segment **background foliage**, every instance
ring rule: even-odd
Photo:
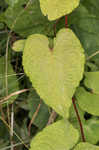
[[[12,50],[12,46],[15,41],[22,39],[27,39],[29,35],[38,33],[46,36],[51,39],[55,37],[55,35],[61,28],[65,27],[65,16],[61,15],[61,18],[49,21],[47,17],[43,15],[40,8],[40,4],[39,0],[0,0],[0,150],[4,150],[9,149],[14,146],[14,150],[27,150],[29,147],[31,139],[46,126],[53,111],[49,106],[44,103],[44,102],[37,93],[34,88],[24,71],[22,63],[22,48],[19,53]],[[43,134],[48,135],[46,139],[46,144],[51,140],[53,141],[57,139],[58,142],[57,134],[55,138],[54,135],[59,132],[59,136],[61,136],[61,142],[65,143],[64,146],[68,145],[68,149],[80,150],[84,150],[88,149],[97,150],[99,149],[99,74],[99,44],[98,40],[99,32],[99,22],[98,18],[99,12],[99,0],[80,0],[80,4],[77,8],[67,15],[68,21],[68,26],[76,35],[80,41],[84,50],[86,58],[84,75],[82,80],[74,95],[76,102],[76,106],[79,113],[80,117],[83,127],[86,143],[82,143],[82,137],[79,125],[76,114],[74,110],[73,105],[69,108],[69,116],[68,121],[64,120],[60,121],[62,118],[58,113],[54,120],[55,122],[59,120],[56,128],[54,130],[54,124],[50,126],[50,130],[44,129]],[[67,138],[65,134],[61,134],[65,131],[63,129],[64,123],[62,122],[66,122],[66,124],[73,124],[70,127],[70,131],[75,130],[71,134],[73,137],[76,133],[76,138],[72,141],[68,134],[67,144],[65,139]],[[43,136],[40,132],[37,136],[34,141],[39,141],[39,135],[42,142]],[[52,130],[56,132],[52,136],[50,132]],[[33,146],[37,148],[38,143],[35,142]],[[54,149],[57,150],[57,145],[55,145]],[[49,149],[48,145],[45,150]],[[67,128],[65,125],[66,131],[67,135]],[[78,142],[77,146],[74,145]],[[43,149],[43,146],[40,147]],[[33,140],[31,144],[32,146]]]

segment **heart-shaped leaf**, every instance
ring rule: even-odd
[[[85,143],[80,142],[82,143],[78,144],[74,150],[99,150],[99,147],[88,143],[87,142]]]
[[[48,0],[40,0],[40,5],[42,12],[45,16],[48,15],[48,19],[51,20],[55,20],[67,14],[68,14],[74,10],[79,4],[79,0],[61,0],[63,1],[57,0],[52,0],[54,1]]]
[[[77,143],[79,135],[78,136],[78,131],[74,128],[73,127],[67,120],[61,120],[47,127],[34,138],[31,143],[31,147],[30,150],[69,150]]]
[[[54,40],[54,48],[52,49],[49,48],[49,42],[47,37],[43,35],[37,34],[29,36],[29,37],[26,41],[24,49],[23,58],[23,64],[25,71],[30,78],[31,81],[34,87],[43,100],[45,100],[45,103],[52,107],[57,112],[61,115],[65,117],[69,116],[68,115],[68,110],[72,102],[72,100],[71,99],[74,93],[77,86],[78,86],[83,74],[84,68],[84,58],[83,49],[79,41],[73,32],[69,29],[61,29]]]

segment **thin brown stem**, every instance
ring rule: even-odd
[[[48,121],[47,126],[53,123],[55,120],[57,116],[57,114],[53,109],[52,111]]]
[[[82,124],[79,113],[78,112],[75,102],[75,100],[76,99],[72,98],[72,102],[74,107],[74,109],[76,113],[77,118],[80,126],[81,135],[82,137],[82,141],[85,142],[85,138]]]
[[[28,127],[29,135],[30,137],[30,134],[31,126],[35,119],[40,109],[41,105],[41,100],[34,114],[33,115],[33,116],[30,122]]]
[[[7,96],[2,99],[0,99],[0,104],[2,104],[7,103],[9,99],[13,96],[18,95],[25,92],[29,91],[31,89],[24,89],[20,90],[10,94],[10,95]]]

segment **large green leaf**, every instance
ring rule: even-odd
[[[30,2],[27,8],[28,9],[24,9],[24,6],[27,4],[28,0],[21,0],[21,1],[19,0],[15,2],[15,0],[14,1],[8,0],[9,6],[5,12],[4,15],[4,21],[10,29],[14,31],[24,37],[28,37],[27,36],[32,34],[35,33],[40,33],[45,34],[49,36],[53,36],[54,35],[53,28],[53,23],[55,22],[49,22],[47,18],[48,17],[44,17],[41,12],[39,4],[39,0],[31,0],[31,4]],[[13,2],[13,4],[12,4],[11,2]],[[13,5],[13,7],[11,6]]]
[[[72,102],[72,97],[74,93],[76,88],[79,84],[80,80],[82,79],[84,68],[84,58],[83,49],[79,41],[73,32],[69,29],[61,29],[57,35],[53,42],[54,44],[53,50],[49,48],[49,43],[48,38],[43,35],[37,34],[29,36],[29,37],[26,41],[26,42],[23,55],[23,64],[25,71],[30,78],[31,81],[34,87],[37,91],[40,96],[45,102],[45,103],[54,108],[56,112],[65,117],[69,116],[68,115],[68,110]]]
[[[31,143],[31,147],[30,150],[70,150],[76,143],[78,139],[78,133],[76,129],[72,127],[72,125],[66,120],[62,120],[60,121],[59,121],[47,127],[34,138]]]
[[[86,72],[85,74],[85,78],[84,83],[86,86],[87,87],[91,89],[92,89],[93,93],[99,94],[99,72],[98,71],[96,72]]]
[[[8,90],[8,95],[12,93],[17,91],[18,89],[18,82],[12,67],[9,61],[8,62],[7,66],[8,64],[8,72],[7,76],[8,84],[8,89],[6,89],[6,81],[5,66],[5,57],[3,56],[4,57],[0,57],[0,95],[1,99],[7,96],[6,94],[6,90]],[[17,96],[13,96],[7,101],[5,101],[0,104],[4,104],[5,107],[8,101],[9,104],[13,102]]]
[[[80,143],[76,146],[77,147],[73,149],[75,150],[99,150],[99,147],[88,143],[87,142],[85,143]]]
[[[48,19],[51,20],[55,20],[67,14],[68,14],[74,10],[79,4],[79,0],[70,0],[72,1],[68,0],[61,0],[63,1],[57,0],[52,1],[50,0],[40,0],[40,6],[42,11],[45,16],[49,15],[48,16]]]
[[[99,9],[98,4],[99,6],[99,1],[95,0],[83,0],[80,4],[80,6],[71,14],[70,15],[68,18],[68,23],[72,25],[71,28],[72,26],[72,28],[75,32],[79,38],[84,48],[88,55],[92,55],[94,53],[99,50],[99,21],[98,17],[99,15]],[[99,59],[99,54],[97,56]]]
[[[90,93],[91,92],[87,92],[84,88],[80,87],[82,88],[78,88],[78,90],[76,92],[76,97],[78,101],[79,106],[85,111],[96,116],[99,116],[99,95]]]

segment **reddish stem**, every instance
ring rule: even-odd
[[[54,30],[54,35],[56,38],[56,26],[59,21],[59,19],[55,21],[57,22],[55,23],[53,28]]]
[[[65,19],[65,26],[67,29],[68,25],[68,18],[66,14]]]
[[[81,135],[82,137],[82,141],[85,142],[85,138],[82,124],[78,111],[75,103],[75,99],[73,98],[72,97],[72,101],[74,108],[74,109],[76,113],[77,118],[80,126]]]

